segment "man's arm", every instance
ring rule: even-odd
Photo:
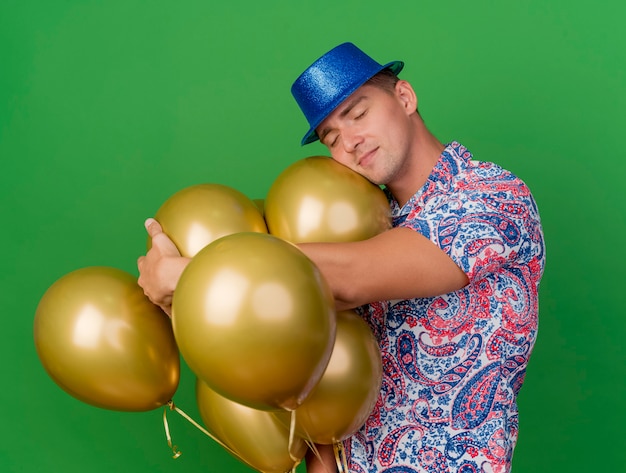
[[[346,310],[374,301],[436,296],[457,290],[468,284],[467,276],[446,253],[416,231],[406,228],[395,228],[364,241],[341,243],[303,243],[298,246],[319,268],[333,292],[338,310]],[[190,259],[181,257],[175,246],[163,232],[160,225],[154,219],[147,219],[146,228],[152,239],[152,247],[146,255],[138,258],[138,267],[140,272],[139,283],[150,300],[170,314],[173,293],[179,278]]]
[[[461,268],[442,250],[421,234],[408,228],[398,227],[382,233],[370,239],[358,242],[338,243],[304,243],[297,246],[316,264],[329,284],[334,294],[338,310],[350,309],[372,301],[431,297],[444,294],[460,289],[469,283],[468,278]]]

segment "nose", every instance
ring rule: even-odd
[[[361,133],[358,128],[354,127],[347,127],[342,134],[342,140],[344,148],[346,152],[350,153],[354,152],[363,141],[363,137]]]

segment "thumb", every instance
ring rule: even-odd
[[[145,222],[145,227],[152,241],[152,250],[155,250],[162,255],[175,256],[180,256],[180,253],[174,242],[163,231],[163,229],[159,222],[153,218],[148,218]]]
[[[154,237],[159,234],[163,232],[161,225],[153,218],[149,218],[145,221],[144,225],[150,237]]]

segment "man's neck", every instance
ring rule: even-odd
[[[424,185],[434,167],[438,161],[445,147],[427,128],[419,116],[417,116],[413,151],[402,174],[394,183],[390,183],[387,187],[398,203],[402,206]]]

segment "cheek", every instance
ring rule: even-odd
[[[339,151],[335,151],[330,153],[333,160],[347,167],[350,167],[350,162],[346,153]]]
[[[407,120],[398,120],[398,118],[389,117],[389,119],[387,122],[387,128],[389,131],[387,135],[391,146],[395,148],[400,148],[404,147],[406,142],[412,131],[411,127]]]
[[[393,110],[387,109],[383,112],[378,114],[371,124],[379,135],[385,134],[389,136],[397,135],[396,130],[399,124],[399,119],[396,112]]]

